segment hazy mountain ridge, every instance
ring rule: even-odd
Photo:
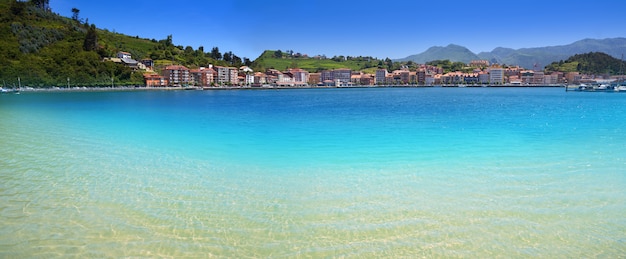
[[[438,46],[434,46],[430,48],[424,52],[406,57],[406,58],[394,60],[395,61],[412,61],[418,63],[423,64],[429,61],[438,60],[445,60],[458,61],[468,63],[472,60],[480,59],[477,55],[465,47],[458,45],[450,44],[445,47]]]
[[[511,65],[519,65],[526,68],[532,68],[536,66],[542,68],[553,62],[566,59],[574,55],[592,52],[602,52],[610,55],[616,58],[622,59],[622,54],[626,53],[626,38],[609,38],[605,39],[583,39],[567,45],[552,46],[516,49],[501,47],[496,48],[490,52],[483,52],[475,54],[464,47],[452,44],[445,47],[432,47],[422,53],[395,60],[393,61],[412,61],[418,63],[423,63],[434,60],[443,60],[448,59],[452,61],[458,61],[468,63],[472,60],[481,59],[488,60],[492,63],[497,63]]]

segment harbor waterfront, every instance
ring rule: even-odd
[[[567,92],[562,88],[452,88],[277,89],[258,91],[176,91],[28,92],[0,95],[0,258],[96,257],[233,258],[337,257],[356,258],[441,257],[491,258],[496,257],[617,258],[626,256],[626,118],[626,94]]]

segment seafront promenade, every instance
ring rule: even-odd
[[[246,86],[225,86],[203,87],[190,86],[186,87],[180,86],[156,87],[136,86],[95,87],[41,87],[35,88],[31,87],[13,88],[2,88],[4,93],[29,92],[83,92],[116,91],[169,91],[192,90],[260,90],[283,89],[307,89],[350,88],[435,88],[439,87],[450,88],[492,88],[509,87],[514,88],[537,87],[568,87],[561,84],[545,85],[545,84],[540,85],[365,85],[343,86],[338,87],[334,86],[309,86],[297,87],[271,86],[262,86],[258,87]]]

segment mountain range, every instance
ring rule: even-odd
[[[567,59],[571,56],[578,54],[593,52],[603,52],[621,60],[623,54],[626,53],[626,38],[608,38],[606,39],[583,39],[566,45],[516,49],[500,47],[494,49],[490,52],[481,52],[477,54],[462,46],[451,44],[445,47],[438,46],[432,47],[425,51],[419,54],[411,55],[405,58],[393,60],[396,61],[411,61],[422,64],[434,60],[446,60],[468,63],[473,60],[487,60],[492,63],[512,65],[518,65],[525,68],[532,68],[536,66],[540,69],[553,62]]]

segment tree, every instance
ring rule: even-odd
[[[236,55],[234,54],[232,54],[232,62],[231,62],[233,65],[238,67],[242,65],[242,59]]]
[[[204,47],[203,46],[199,46],[197,50],[196,51],[196,57],[204,57],[205,55],[204,51]]]
[[[12,1],[11,4],[10,9],[12,14],[18,16],[24,11],[25,7],[25,3],[20,1]]]
[[[45,10],[49,10],[49,0],[31,0],[32,5],[38,8]]]
[[[283,54],[281,50],[278,50],[274,52],[274,56],[277,58],[282,58]]]
[[[232,52],[228,51],[230,52],[225,52],[223,55],[223,60],[227,62],[231,62],[232,60],[232,56],[233,56]]]
[[[385,65],[386,65],[388,70],[391,71],[393,70],[393,61],[389,58],[387,57],[385,60]]]
[[[79,16],[80,10],[74,7],[74,8],[71,9],[72,13],[72,19],[75,21],[79,21]]]
[[[184,50],[185,54],[190,55],[194,54],[194,52],[193,47],[189,46],[186,46]]]
[[[93,23],[88,29],[87,32],[83,45],[83,49],[86,51],[94,51],[98,49],[97,42],[97,34],[96,27]]]
[[[162,45],[158,47],[161,49],[166,49],[172,46],[173,44],[172,35],[168,35],[166,39],[157,41]]]
[[[218,47],[213,47],[211,51],[211,56],[210,54],[211,58],[212,58],[216,60],[220,60],[222,57],[221,53],[220,52]]]
[[[244,65],[247,66],[251,66],[252,64],[251,60],[249,58],[245,57],[244,56],[243,61]]]

